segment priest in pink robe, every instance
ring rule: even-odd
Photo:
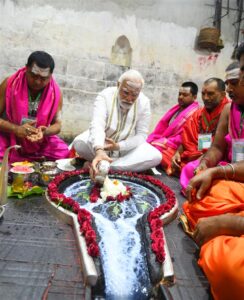
[[[196,101],[198,90],[198,88],[196,84],[192,82],[184,82],[180,88],[178,98],[178,104],[172,107],[161,119],[152,133],[148,137],[146,141],[156,148],[162,153],[162,158],[161,165],[168,175],[171,175],[172,171],[171,169],[172,159],[176,151],[181,144],[182,143],[181,136],[184,124],[199,107],[198,101]]]
[[[60,90],[52,75],[54,67],[54,60],[48,53],[41,51],[36,51],[29,56],[26,67],[21,68],[15,73],[3,81],[0,86],[0,159],[2,159],[6,148],[16,144],[21,145],[20,149],[11,151],[9,159],[10,163],[17,161],[27,160],[31,161],[43,159],[50,160],[54,160],[68,157],[69,151],[67,145],[57,135],[61,129],[61,123],[60,114],[62,107],[62,95]]]

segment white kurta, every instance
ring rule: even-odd
[[[138,171],[147,169],[155,166],[161,162],[161,153],[156,149],[145,142],[148,132],[151,112],[150,111],[150,100],[142,93],[140,93],[137,99],[129,110],[124,113],[121,109],[117,95],[118,91],[117,87],[109,87],[102,91],[97,97],[94,104],[93,116],[90,125],[89,130],[75,138],[74,142],[74,146],[79,155],[90,161],[95,157],[95,147],[103,147],[105,142],[106,137],[110,138],[119,143],[120,151],[114,151],[108,154],[115,159],[111,165],[111,166],[117,169],[124,170]]]

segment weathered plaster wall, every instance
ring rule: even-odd
[[[214,15],[214,8],[204,5],[215,1],[189,0],[112,0],[75,0],[71,1],[57,0],[53,1],[49,0],[0,0],[0,79],[4,78],[25,64],[28,56],[33,50],[45,50],[54,56],[56,65],[54,74],[63,91],[64,96],[63,119],[63,129],[62,134],[66,136],[73,136],[86,129],[92,113],[93,101],[97,93],[104,88],[114,84],[119,75],[123,72],[124,68],[110,64],[111,49],[118,37],[124,35],[129,39],[132,50],[132,67],[139,70],[144,75],[146,83],[144,93],[151,98],[153,115],[152,122],[152,127],[166,110],[176,103],[177,99],[178,87],[183,81],[190,80],[196,81],[200,86],[204,80],[211,76],[223,77],[225,68],[230,62],[230,58],[233,48],[234,27],[232,26],[234,13],[223,19],[222,28],[222,37],[226,46],[219,54],[211,53],[201,53],[194,50],[195,39],[201,26],[211,25],[210,17]]]

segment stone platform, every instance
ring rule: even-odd
[[[7,300],[28,300],[33,299],[64,300],[89,299],[89,290],[85,289],[85,285],[82,278],[81,267],[77,248],[74,235],[71,227],[63,223],[50,213],[42,197],[30,197],[22,200],[16,199],[10,199],[3,217],[0,222],[0,299]],[[209,295],[209,286],[207,281],[197,264],[198,249],[194,243],[189,237],[185,235],[180,226],[178,220],[175,220],[164,228],[170,253],[172,258],[176,279],[176,284],[171,287],[163,287],[160,299],[187,300],[203,300],[212,299]],[[184,200],[180,193],[180,186],[177,178],[172,178],[163,174],[155,176],[175,191],[180,206]]]

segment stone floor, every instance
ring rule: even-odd
[[[165,288],[164,292],[165,296],[163,294],[161,299],[184,300],[208,300],[212,299],[209,292],[209,285],[207,280],[197,263],[197,259],[199,252],[198,248],[191,238],[188,237],[183,231],[178,219],[176,219],[172,222],[164,227],[166,238],[173,264],[176,279],[176,283],[171,287]],[[169,177],[163,173],[157,177],[160,179],[174,191],[178,200],[180,209],[179,214],[181,213],[181,205],[185,200],[180,192],[180,185],[178,179],[173,177]]]
[[[0,222],[0,299],[5,300],[31,300],[29,299],[68,300],[85,299],[85,290],[77,248],[74,235],[71,227],[61,222],[49,212],[44,200],[41,196],[27,198],[23,200],[10,199],[3,217]],[[208,292],[209,286],[207,281],[197,264],[197,260],[198,250],[193,241],[184,234],[177,219],[165,227],[165,232],[174,267],[176,279],[175,285],[169,288],[165,287],[159,299],[188,300],[203,300],[211,299]],[[177,179],[168,177],[163,174],[157,177],[174,190],[181,205],[184,200],[180,193],[180,187]]]
[[[24,200],[11,199],[7,205],[6,210],[0,224],[0,299],[5,300],[28,300],[32,299],[65,300],[84,299],[84,284],[82,278],[81,267],[75,240],[72,229],[70,226],[63,223],[50,214],[41,196],[28,198]]]

